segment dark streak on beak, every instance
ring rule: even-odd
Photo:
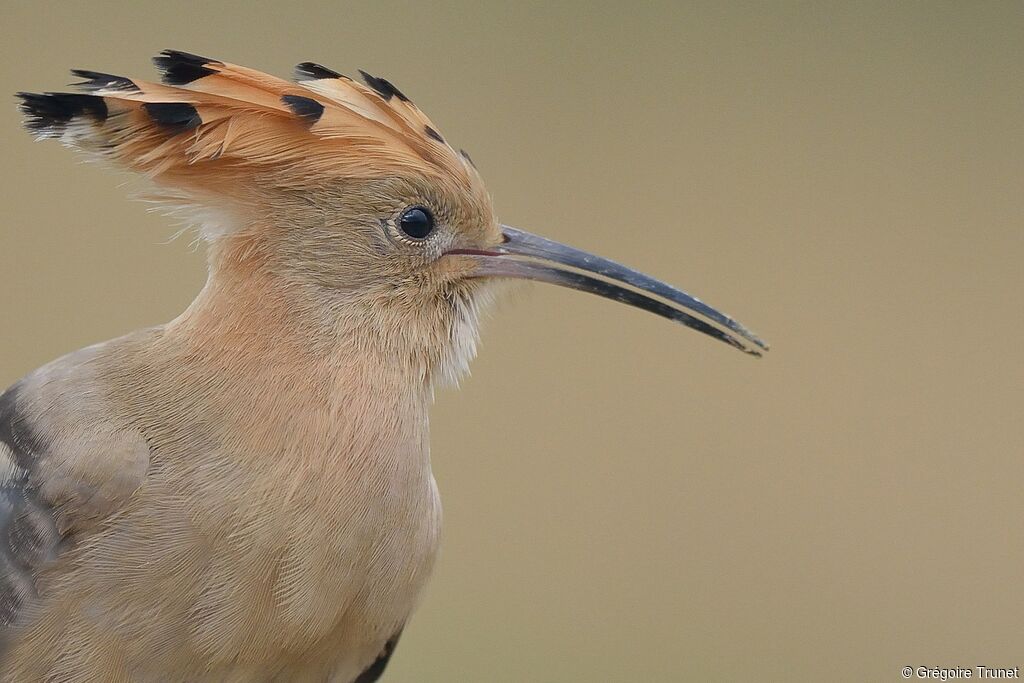
[[[753,356],[760,356],[769,346],[735,320],[688,294],[656,279],[612,261],[508,226],[502,226],[505,241],[491,250],[457,249],[447,252],[474,257],[479,265],[473,277],[506,277],[540,281],[584,291],[640,308],[664,317],[708,335]],[[614,282],[622,283],[630,288],[622,287]]]

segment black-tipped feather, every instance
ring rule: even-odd
[[[104,89],[105,90],[114,90],[126,92],[140,92],[140,90],[133,81],[125,77],[99,72],[88,70],[74,69],[70,72],[75,76],[86,80],[82,82],[70,84],[73,86],[92,91]]]
[[[425,126],[425,134],[429,137],[440,143],[445,144],[445,142],[442,136],[435,129],[430,126]]]
[[[358,70],[366,84],[380,95],[385,101],[389,101],[393,96],[404,102],[411,101],[401,91],[386,79],[375,77],[362,70]]]
[[[185,85],[206,76],[216,73],[216,70],[207,67],[206,64],[222,64],[219,61],[185,52],[174,50],[164,50],[161,54],[153,58],[153,62],[162,74],[162,79],[165,84],[177,86]]]
[[[181,133],[199,126],[202,122],[195,107],[186,103],[144,103],[142,107],[154,122],[163,127],[173,134]]]
[[[304,119],[311,125],[317,122],[323,113],[324,109],[324,105],[310,98],[296,95],[284,95],[281,99],[294,113]]]
[[[62,93],[51,92],[39,94],[21,92],[16,95],[22,100],[20,107],[26,118],[25,124],[28,129],[34,132],[42,132],[61,129],[76,116],[89,115],[101,123],[107,118],[108,112],[107,106],[102,97],[84,94]]]
[[[337,78],[347,78],[342,74],[333,70],[313,62],[305,62],[298,64],[295,68],[295,74],[296,80],[322,79]]]

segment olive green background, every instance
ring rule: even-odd
[[[760,362],[648,314],[567,290],[533,286],[501,307],[485,328],[483,350],[462,390],[440,394],[433,418],[433,459],[446,507],[445,545],[433,580],[384,680],[461,681],[901,680],[902,666],[1024,666],[1024,360],[1024,4],[1017,2],[787,3],[351,3],[309,2],[2,3],[0,91],[61,89],[71,66],[151,77],[150,56],[169,46],[288,75],[295,62],[314,60],[352,74],[359,66],[397,82],[478,163],[505,221],[620,260],[677,284],[734,314],[774,344]],[[170,319],[185,307],[204,281],[203,252],[184,237],[166,245],[178,227],[125,197],[125,175],[82,163],[57,144],[34,144],[22,130],[13,99],[1,111],[3,221],[0,237],[0,384],[77,347]]]

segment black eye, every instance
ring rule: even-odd
[[[428,236],[432,231],[435,225],[433,217],[429,210],[423,207],[416,206],[405,210],[399,219],[398,223],[401,230],[407,235],[416,239],[422,239]]]

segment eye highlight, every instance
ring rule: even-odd
[[[424,239],[432,232],[435,226],[435,221],[433,216],[427,208],[420,206],[415,206],[407,209],[402,213],[398,220],[398,227],[406,236],[416,239]]]

